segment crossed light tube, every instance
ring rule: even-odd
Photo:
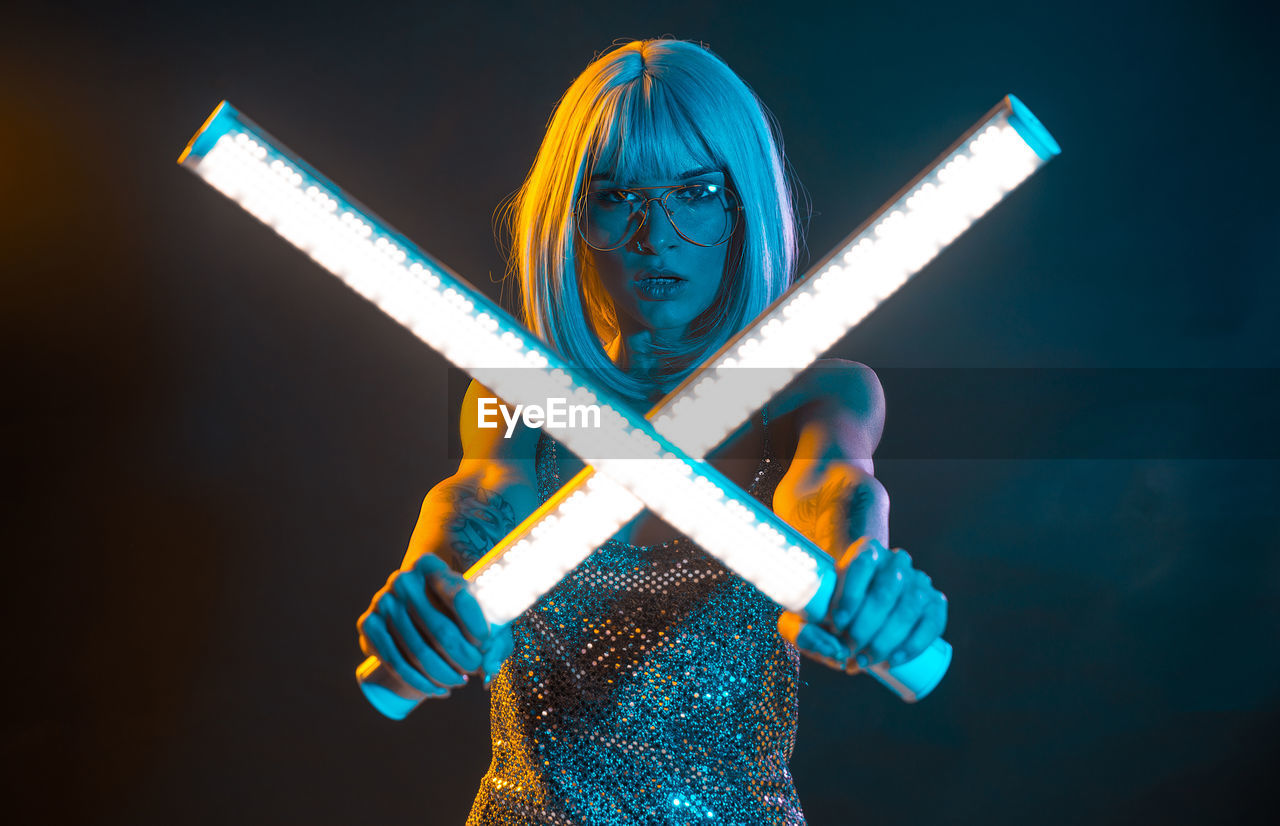
[[[508,403],[529,404],[559,397],[601,407],[601,429],[569,428],[559,439],[588,465],[464,574],[488,622],[501,626],[516,618],[646,505],[784,608],[812,617],[826,616],[837,578],[833,559],[701,458],[1025,178],[1061,151],[1049,133],[1015,96],[1002,100],[747,327],[709,358],[643,418],[580,375],[497,305],[408,240],[223,101],[191,139],[178,161],[250,212]],[[950,663],[951,647],[941,639],[914,660],[889,668],[879,663],[867,671],[909,703],[924,697],[940,680]],[[386,717],[403,718],[424,698],[370,656],[356,671],[366,696]]]

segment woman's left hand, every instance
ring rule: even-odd
[[[838,580],[829,611],[821,624],[809,623],[787,611],[779,621],[779,631],[805,653],[832,667],[854,672],[888,660],[890,667],[912,660],[923,652],[944,632],[947,619],[947,599],[923,572],[912,567],[910,555],[902,549],[887,550],[875,539],[864,537],[851,545],[837,564]]]
[[[892,667],[911,660],[923,653],[943,632],[946,626],[948,606],[946,595],[934,588],[928,574],[912,567],[911,556],[903,549],[886,550],[876,539],[864,537],[852,544],[838,564],[839,578],[826,624],[848,647],[859,666],[863,668],[885,661]]]

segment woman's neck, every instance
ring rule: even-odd
[[[631,334],[618,334],[605,347],[606,354],[623,372],[635,378],[659,382],[659,372],[663,365],[653,351],[655,331],[641,330]],[[664,396],[667,391],[664,387],[670,382],[661,382],[655,388],[648,401],[653,402]]]
[[[661,366],[659,357],[654,352],[654,343],[674,342],[679,339],[681,333],[670,331],[642,329],[621,332],[605,347],[606,353],[619,368],[630,375],[638,377],[648,376]]]

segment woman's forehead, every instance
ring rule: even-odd
[[[634,137],[630,139],[616,139],[603,149],[589,174],[592,180],[608,180],[615,183],[638,183],[652,180],[675,181],[692,173],[701,173],[711,170],[720,170],[720,165],[698,138],[687,135],[660,134]]]

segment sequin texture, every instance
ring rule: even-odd
[[[800,824],[804,822],[788,765],[795,741],[799,655],[776,631],[779,607],[684,537],[656,546],[636,546],[610,539],[513,625],[514,651],[491,686],[492,761],[467,822],[470,826],[501,824]],[[539,439],[537,461],[539,493],[544,502],[559,486],[555,441],[544,435]],[[749,492],[768,505],[781,472],[765,438],[765,453]]]

